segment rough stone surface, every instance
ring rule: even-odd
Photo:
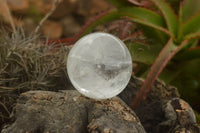
[[[5,133],[17,131],[22,132],[29,131],[29,133],[36,133],[50,132],[62,132],[65,128],[65,132],[75,132],[110,133],[115,132],[119,133],[144,132],[134,113],[118,98],[113,98],[112,100],[96,101],[86,98],[75,91],[54,92],[38,91],[33,91],[31,92],[23,93],[20,97],[14,111],[12,118],[16,118],[13,124],[6,126],[2,132]],[[184,100],[180,99],[177,89],[171,86],[167,86],[163,83],[157,80],[151,91],[143,102],[137,107],[135,111],[147,133],[200,133],[200,128],[196,125],[196,121],[192,109]],[[119,96],[129,105],[134,98],[138,90],[144,81],[135,77],[132,77],[127,87]]]
[[[171,100],[170,100],[165,104],[164,104],[163,108],[166,120],[160,123],[159,122],[159,126],[166,129],[166,127],[168,127],[172,125],[174,125],[173,128],[170,129],[169,132],[173,132],[177,133],[186,132],[199,133],[200,131],[196,124],[196,118],[194,113],[192,109],[188,103],[187,103],[183,100],[179,98],[175,98]]]
[[[146,133],[142,126],[139,120],[133,111],[122,101],[119,98],[115,97],[111,99],[102,101],[98,101],[87,98],[81,95],[77,91],[71,90],[67,91],[54,92],[44,91],[31,91],[21,94],[17,102],[14,112],[13,118],[15,118],[13,124],[6,126],[2,131],[2,133],[15,133],[13,132],[22,133],[48,133],[88,133],[86,132],[95,133]]]
[[[188,103],[181,99],[180,100],[179,94],[176,88],[171,86],[167,86],[162,82],[157,80],[152,88],[152,89],[148,94],[145,100],[141,102],[139,106],[135,109],[135,111],[146,131],[149,133],[180,133],[178,132],[185,133],[199,133],[200,131],[199,127],[197,126],[196,121],[193,110],[192,109],[189,105]],[[143,80],[135,77],[132,77],[126,89],[121,93],[119,97],[125,102],[126,102],[129,106],[135,97],[138,90],[141,86],[143,82]]]

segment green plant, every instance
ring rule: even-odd
[[[135,0],[130,0],[132,3],[124,0],[107,0],[116,6],[116,8],[105,12],[106,13],[101,14],[90,21],[88,23],[78,35],[79,36],[86,34],[96,27],[98,25],[108,22],[121,19],[131,21],[137,24],[137,28],[143,32],[142,36],[146,37],[145,41],[138,40],[126,41],[130,51],[135,51],[135,55],[139,54],[137,58],[133,56],[133,61],[143,65],[136,74],[137,75],[142,77],[146,77],[145,81],[138,93],[136,97],[131,105],[134,108],[144,99],[146,95],[150,90],[154,82],[158,77],[158,76],[168,84],[172,84],[177,86],[180,90],[181,95],[186,95],[186,100],[190,101],[191,98],[187,99],[187,94],[189,97],[192,95],[194,101],[200,100],[198,96],[200,93],[200,79],[199,81],[200,73],[200,47],[198,42],[200,35],[200,27],[199,23],[200,19],[200,6],[198,6],[199,0],[185,0],[180,2],[180,6],[175,8],[176,13],[172,10],[172,6],[168,3],[162,0],[150,0],[152,6],[148,6],[142,5],[142,7],[136,6],[132,4],[133,2]],[[140,48],[142,51],[138,52]],[[149,66],[151,66],[149,70]]]

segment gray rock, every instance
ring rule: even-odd
[[[192,109],[188,103],[183,100],[179,98],[175,98],[171,100],[169,100],[165,105],[164,103],[163,109],[165,112],[165,116],[166,120],[159,124],[160,127],[168,127],[172,125],[173,125],[172,128],[170,128],[169,132],[180,133],[199,133],[200,131],[196,123],[196,118],[194,113]]]
[[[135,111],[141,122],[140,123],[134,112],[123,102],[125,102],[129,105],[132,101],[144,80],[132,77],[126,89],[119,95],[122,100],[116,97],[109,100],[97,101],[87,98],[81,95],[76,91],[49,92],[45,91],[31,91],[22,94],[18,100],[15,108],[13,118],[15,118],[14,124],[9,125],[2,130],[2,133],[15,132],[19,133],[27,131],[31,133],[61,132],[59,133],[68,132],[72,133],[76,132],[107,133],[141,133],[145,132],[143,126],[148,133],[200,133],[200,130],[196,123],[196,120],[192,109],[189,104],[180,98],[177,89],[174,87],[165,85],[162,81],[156,81],[152,89],[145,99],[135,110]]]
[[[193,111],[189,104],[180,98],[179,94],[176,88],[172,86],[166,85],[161,81],[157,80],[154,84],[154,85],[151,90],[146,97],[146,99],[142,101],[138,107],[134,110],[141,122],[145,129],[148,133],[180,133],[178,132],[185,133],[200,133],[200,128],[197,126],[195,116]],[[135,77],[132,77],[127,87],[119,96],[121,99],[129,105],[131,104],[135,97],[139,88],[140,88],[143,83],[143,80]]]
[[[102,101],[98,101],[87,98],[81,95],[77,91],[73,90],[68,90],[66,91],[55,92],[45,91],[31,91],[24,93],[22,93],[18,100],[14,110],[14,114],[12,117],[16,119],[11,125],[7,125],[2,131],[2,133],[15,133],[13,132],[22,133],[26,133],[24,132],[33,133],[88,133],[86,132],[95,133],[145,133],[145,131],[139,120],[135,114],[120,98],[114,97],[114,98]]]

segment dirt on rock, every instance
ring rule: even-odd
[[[16,105],[13,116],[15,119],[14,123],[6,127],[2,131],[2,133],[9,133],[14,132],[23,133],[27,132],[32,133],[48,133],[46,132],[55,133],[62,133],[66,132],[75,133],[84,133],[88,132],[93,133],[99,132],[100,133],[109,133],[113,132],[118,133],[145,133],[144,129],[136,115],[123,101],[116,97],[111,99],[100,101],[93,100],[80,95],[80,93],[74,90],[69,90],[65,91],[56,92],[44,91],[31,91],[21,94]]]
[[[181,133],[185,133],[189,132],[194,133],[200,133],[200,129],[197,124],[196,121],[195,115],[190,105],[185,101],[180,98],[177,88],[174,87],[169,85],[165,85],[165,83],[161,81],[157,80],[149,93],[148,93],[146,98],[137,107],[134,111],[136,113],[145,129],[148,133]],[[129,105],[131,104],[135,97],[139,88],[140,88],[143,83],[143,79],[139,79],[135,77],[132,77],[127,87],[119,96],[123,101]]]
[[[166,86],[162,81],[156,81],[152,89],[143,102],[135,109],[135,114],[129,106],[143,82],[143,80],[135,77],[132,77],[126,89],[117,97],[105,100],[95,100],[85,97],[75,90],[64,90],[56,92],[48,91],[29,91],[21,94],[19,98],[11,116],[13,123],[5,125],[1,133],[8,133],[16,131],[20,133],[28,132],[33,133],[44,133],[49,132],[56,133],[65,132],[78,133],[76,132],[84,133],[88,132],[93,133],[146,133],[144,132],[151,133],[199,133],[200,129],[196,123],[196,119],[193,111],[189,104],[180,98],[177,89],[172,86]]]

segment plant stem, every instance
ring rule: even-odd
[[[10,23],[10,24],[12,28],[14,33],[16,33],[16,28],[14,24],[14,23],[11,12],[8,6],[7,1],[8,0],[4,0],[6,10]]]
[[[150,70],[142,86],[138,92],[135,99],[134,100],[131,104],[130,106],[134,109],[139,105],[142,100],[144,100],[147,94],[151,89],[155,81],[159,75],[171,59],[180,49],[182,47],[189,41],[187,40],[183,41],[179,46],[177,46],[173,43],[173,39],[171,37],[168,42],[162,50],[158,56],[154,63],[150,69]]]
[[[54,0],[51,10],[49,11],[39,23],[34,32],[34,34],[37,34],[40,28],[43,24],[49,17],[49,16],[53,15],[52,14],[56,9],[56,8],[58,5],[59,4],[63,1],[61,0]]]

